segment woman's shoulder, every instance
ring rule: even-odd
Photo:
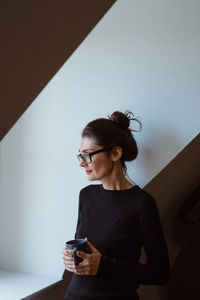
[[[154,196],[149,192],[140,187],[139,186],[138,193],[138,202],[141,207],[141,208],[145,209],[149,207],[157,207],[157,204]]]
[[[100,186],[102,185],[98,184],[90,184],[86,186],[81,189],[80,192],[82,194],[89,193],[95,191],[95,192],[100,189]]]

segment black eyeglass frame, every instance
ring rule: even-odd
[[[83,160],[84,160],[85,163],[89,163],[92,162],[92,158],[91,156],[98,153],[105,151],[109,151],[114,147],[109,147],[111,148],[103,148],[93,152],[89,153],[81,154],[81,153],[77,155],[77,157],[79,161],[80,163],[82,159]],[[84,156],[86,156],[90,158],[90,162],[85,161]]]

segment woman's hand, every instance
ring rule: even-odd
[[[81,251],[77,251],[77,256],[81,257],[83,260],[79,265],[75,266],[75,273],[79,275],[95,275],[97,274],[102,254],[89,242],[87,238],[85,238],[89,247],[91,251],[91,253],[89,254]]]
[[[97,274],[102,254],[89,242],[87,238],[85,238],[89,247],[91,251],[91,253],[89,254],[81,251],[77,251],[77,256],[81,257],[84,260],[78,265],[74,265],[73,254],[72,250],[63,249],[62,253],[63,261],[66,266],[66,268],[68,271],[76,273],[78,275],[95,275]]]
[[[69,250],[65,248],[63,248],[62,251],[62,255],[63,263],[64,263],[66,267],[66,271],[67,270],[71,272],[74,272],[74,266],[73,251],[71,250]]]

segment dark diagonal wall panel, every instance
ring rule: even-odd
[[[49,0],[25,0],[13,1],[5,0],[0,2],[1,36],[1,96],[0,119],[0,140],[4,136],[22,114],[48,82],[85,38],[116,0],[70,0],[72,1],[64,0],[55,1]]]

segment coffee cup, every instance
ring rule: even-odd
[[[77,251],[81,251],[87,253],[91,253],[90,249],[87,244],[87,241],[84,239],[73,239],[75,240],[70,240],[66,242],[66,248],[72,250],[73,250],[74,264],[77,265],[83,260],[81,257],[77,256]]]

